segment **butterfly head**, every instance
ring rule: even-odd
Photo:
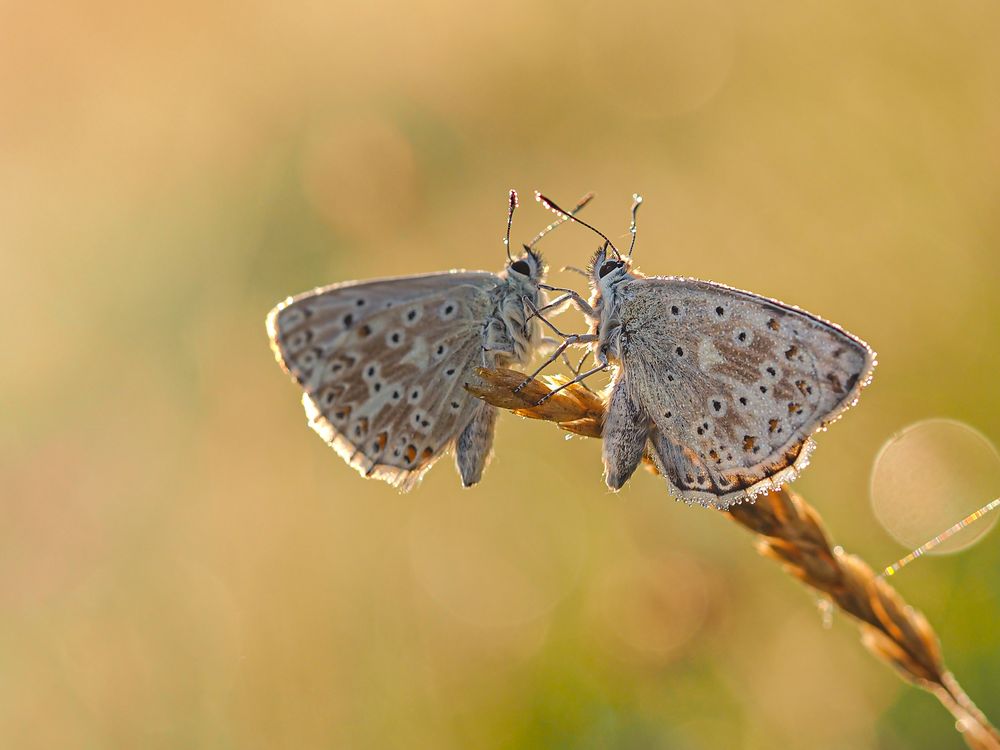
[[[597,251],[589,267],[591,286],[596,290],[604,291],[626,278],[631,270],[631,260],[626,256],[620,256],[612,249],[607,243]]]
[[[545,270],[541,255],[525,244],[524,248],[525,252],[519,257],[512,260],[507,264],[506,276],[509,281],[529,285],[537,285],[542,281]]]

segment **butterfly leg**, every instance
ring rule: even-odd
[[[537,312],[533,312],[525,318],[525,323],[529,322],[535,316],[541,317],[541,313],[551,310],[554,310],[555,314],[561,313],[566,307],[566,303],[571,302],[572,299],[568,293],[547,304],[537,309]]]
[[[456,441],[456,464],[464,487],[469,487],[479,482],[491,454],[497,411],[495,407],[483,403],[478,406],[475,414],[462,431]]]
[[[584,380],[592,375],[605,370],[608,368],[608,364],[598,364],[598,365],[584,373],[578,375],[572,380],[563,384],[551,391],[540,399],[534,406],[537,406],[543,403],[559,392],[569,387],[578,383],[582,383]]]
[[[565,346],[558,355],[567,368],[574,376],[578,376],[582,371],[584,362],[591,356],[592,352],[588,349],[576,364],[571,361],[567,353]],[[536,351],[539,355],[547,357],[556,352],[563,342],[550,337],[543,337],[538,340]],[[582,386],[589,391],[593,392],[591,388],[585,383],[581,382]]]
[[[533,317],[537,317],[543,324],[547,326],[557,335],[561,338],[566,339],[571,336],[561,331],[542,314],[542,310],[547,308],[539,309],[535,303],[528,297],[522,297],[522,301],[525,306],[531,310],[531,314],[526,318],[526,322]]]
[[[562,355],[569,346],[587,344],[597,340],[596,334],[584,334],[582,335],[573,335],[565,336],[564,340],[555,350],[550,357],[520,384],[514,390],[515,393],[519,392],[529,383],[551,364]],[[597,369],[603,369],[603,366]]]
[[[649,433],[649,417],[629,392],[627,381],[621,376],[614,384],[608,404],[603,431],[602,455],[605,467],[605,481],[612,490],[619,490],[634,472],[641,461]]]
[[[544,284],[540,284],[539,288],[549,291],[555,291],[564,293],[563,297],[552,303],[553,305],[557,302],[571,301],[580,311],[583,315],[589,319],[593,319],[597,317],[595,312],[589,303],[579,294],[574,290],[567,288],[557,287]]]
[[[531,316],[537,316],[541,322],[547,326],[558,336],[563,339],[562,343],[555,349],[549,358],[519,385],[514,390],[515,394],[521,390],[548,366],[563,354],[568,346],[587,344],[596,340],[596,336],[592,334],[567,334],[563,332],[543,316],[538,308],[530,298],[523,296],[522,301],[525,306],[532,311]]]
[[[580,376],[582,371],[584,362],[592,355],[592,351],[588,349],[574,366],[570,361],[565,351],[562,353],[561,357],[564,363],[574,376]],[[585,383],[587,382],[581,380],[579,382],[584,388],[594,394],[594,391]]]
[[[536,348],[536,353],[547,357],[561,345],[562,341],[556,339],[551,337],[542,337],[537,341]],[[565,358],[565,354],[563,354],[564,360]]]
[[[589,348],[584,354],[575,366],[571,361],[564,350],[560,356],[567,368],[574,376],[578,376],[582,371],[583,364],[592,353]]]

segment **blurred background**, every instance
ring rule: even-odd
[[[275,364],[263,330],[265,313],[285,296],[333,281],[462,267],[500,270],[507,189],[523,191],[513,237],[523,242],[552,219],[529,196],[538,187],[563,204],[596,190],[585,218],[621,238],[633,190],[645,194],[636,258],[645,273],[697,275],[779,298],[838,322],[879,350],[880,368],[858,407],[825,434],[797,489],[821,511],[838,543],[879,567],[906,553],[869,499],[873,461],[889,436],[928,416],[959,420],[980,432],[988,447],[1000,437],[999,352],[1000,6],[981,0],[897,4],[678,0],[632,3],[224,3],[36,2],[0,6],[0,295],[7,313],[0,357],[0,745],[12,748],[961,748],[948,713],[861,649],[854,625],[837,614],[828,628],[813,596],[754,551],[750,536],[716,512],[675,504],[659,479],[641,472],[619,496],[604,489],[597,441],[567,440],[553,427],[503,415],[494,460],[477,490],[464,492],[448,458],[409,496],[358,477],[307,427],[296,388]],[[893,581],[939,630],[947,663],[987,714],[1000,719],[1000,554],[995,533],[961,553],[920,560]],[[584,263],[597,244],[582,227],[564,226],[542,242],[556,284],[581,284],[559,266]],[[898,515],[932,501],[917,489],[896,505]],[[993,498],[974,497],[952,521]]]

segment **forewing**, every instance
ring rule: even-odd
[[[355,470],[408,490],[445,451],[474,414],[478,402],[462,388],[472,368],[482,362],[482,328],[492,306],[490,294],[497,284],[497,277],[487,273],[451,273],[327,287],[296,297],[279,306],[268,316],[268,328],[277,358],[304,390],[303,402],[311,425]]]
[[[390,278],[361,282],[347,282],[323,287],[289,298],[275,307],[267,317],[267,329],[277,360],[302,386],[318,364],[317,353],[332,350],[338,337],[350,330],[357,330],[370,318],[380,312],[392,309],[413,300],[441,293],[449,289],[465,285],[489,289],[497,283],[496,275],[486,272],[451,272]]]
[[[855,402],[862,387],[868,383],[876,360],[866,343],[830,323],[789,305],[714,283],[681,278],[655,277],[631,281],[618,298],[623,329],[622,366],[657,427],[651,441],[662,470],[684,499],[726,507],[793,478],[807,461],[811,434],[831,422]]]

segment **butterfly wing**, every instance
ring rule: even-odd
[[[621,364],[636,400],[641,403],[656,426],[649,437],[661,470],[683,499],[725,507],[792,479],[807,462],[812,433],[833,421],[855,402],[861,389],[870,381],[876,355],[863,341],[830,323],[794,307],[719,284],[677,277],[640,278],[624,286],[618,300],[622,330]]]
[[[476,415],[481,403],[467,394],[463,387],[473,367],[482,364],[483,326],[493,308],[492,293],[499,283],[497,275],[483,272],[456,272],[333,285],[291,298],[269,313],[267,327],[277,360],[304,390],[303,402],[311,425],[355,470],[409,490],[452,443]]]

